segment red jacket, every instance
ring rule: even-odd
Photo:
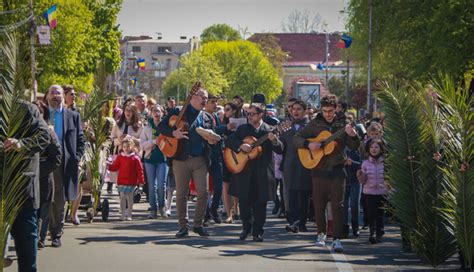
[[[127,186],[136,186],[144,183],[144,176],[143,167],[139,157],[135,153],[127,154],[122,153],[117,156],[114,162],[108,167],[110,171],[118,171],[118,175],[117,184]]]

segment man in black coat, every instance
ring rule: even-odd
[[[11,138],[6,139],[7,136],[3,126],[0,130],[0,139],[5,139],[1,146],[3,147],[1,162],[5,163],[7,154],[13,152],[15,157],[17,151],[22,157],[25,153],[30,155],[17,169],[22,169],[24,182],[25,186],[22,191],[26,200],[19,212],[11,228],[11,233],[15,241],[15,247],[18,258],[18,271],[36,271],[37,242],[38,244],[36,208],[38,210],[39,202],[39,153],[47,147],[50,141],[47,125],[42,119],[36,106],[28,102],[20,100],[17,105],[14,111],[17,116],[23,115],[20,127]],[[3,116],[3,111],[0,111],[0,123],[5,125],[4,120],[7,116]]]
[[[264,109],[256,105],[251,105],[248,110],[247,114],[249,123],[240,126],[235,133],[231,134],[226,141],[226,145],[235,152],[243,151],[248,152],[252,151],[252,146],[248,144],[242,143],[245,137],[252,136],[258,139],[268,133],[268,139],[262,145],[263,153],[255,159],[248,162],[247,166],[244,170],[233,177],[233,182],[236,182],[235,191],[230,192],[239,198],[239,205],[243,229],[240,235],[240,240],[245,240],[252,231],[253,240],[259,242],[263,241],[263,228],[266,218],[266,204],[271,197],[269,188],[268,171],[261,171],[268,168],[268,164],[272,162],[272,151],[282,153],[282,144],[275,135],[271,132],[272,128],[267,124],[263,122]]]
[[[72,201],[76,199],[78,191],[79,162],[84,154],[85,146],[85,138],[81,126],[81,122],[79,113],[66,108],[64,102],[64,91],[62,87],[58,85],[51,85],[46,96],[49,108],[50,124],[52,124],[61,147],[63,156],[62,157],[61,166],[53,171],[55,188],[54,189],[53,203],[50,212],[50,225],[49,227],[52,239],[52,247],[60,247],[64,224],[64,206],[66,201]]]
[[[306,112],[307,107],[306,103],[300,100],[293,100],[290,111],[292,122],[292,129],[282,133],[280,138],[284,146],[283,158],[284,192],[288,197],[288,202],[289,204],[287,208],[289,225],[286,227],[287,231],[296,232],[300,231],[304,232],[307,230],[306,225],[310,195],[312,188],[311,170],[305,168],[298,157],[298,151],[293,142],[293,138],[296,133],[305,127],[310,122],[305,112]]]

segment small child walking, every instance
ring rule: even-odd
[[[144,176],[143,167],[139,157],[135,152],[135,144],[132,138],[125,138],[122,142],[122,153],[118,155],[114,161],[108,167],[110,171],[118,171],[118,176],[117,183],[120,196],[120,200],[121,220],[131,221],[132,219],[134,189],[137,186],[144,184]]]
[[[381,242],[382,237],[384,233],[384,211],[385,197],[388,192],[387,186],[384,179],[384,155],[385,150],[383,142],[379,139],[374,139],[366,147],[366,151],[369,155],[368,159],[363,161],[361,168],[357,173],[357,177],[359,181],[363,186],[363,192],[366,200],[370,233],[369,243],[373,244]]]

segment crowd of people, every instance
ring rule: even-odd
[[[165,105],[159,105],[154,99],[142,94],[121,101],[117,99],[111,111],[103,111],[110,122],[110,136],[112,146],[104,162],[104,179],[107,193],[118,191],[120,200],[120,220],[133,221],[134,196],[144,187],[149,205],[148,219],[166,218],[172,215],[172,201],[175,194],[178,231],[174,234],[178,238],[188,237],[190,230],[200,236],[211,236],[207,228],[212,220],[215,224],[241,222],[242,229],[238,239],[246,240],[250,234],[255,242],[263,242],[268,203],[274,201],[273,214],[286,219],[285,229],[288,233],[307,232],[307,222],[314,220],[317,228],[316,246],[326,246],[327,236],[332,236],[332,250],[343,253],[341,240],[348,237],[350,228],[354,237],[359,237],[360,225],[369,227],[369,243],[381,243],[384,233],[384,207],[390,189],[384,178],[384,154],[386,147],[383,137],[383,120],[374,119],[369,122],[356,122],[354,112],[346,111],[347,105],[332,94],[322,98],[319,110],[296,98],[288,99],[284,117],[267,108],[264,95],[255,95],[248,105],[240,95],[228,102],[219,104],[223,98],[210,94],[203,87],[190,95],[189,103],[183,107],[177,105],[174,97],[168,97]],[[43,142],[36,141],[37,146],[29,147],[33,155],[38,153],[39,182],[41,189],[38,195],[29,195],[32,204],[37,199],[38,205],[25,204],[11,231],[15,241],[20,271],[36,271],[36,248],[44,248],[48,230],[52,247],[61,247],[61,238],[64,233],[65,205],[69,201],[71,223],[81,225],[78,213],[82,194],[81,183],[85,164],[81,163],[86,145],[83,129],[87,129],[87,124],[83,124],[76,104],[76,94],[73,86],[51,85],[43,100],[34,102],[38,108],[25,102],[31,113],[29,117],[42,129],[33,129],[30,136],[42,133]],[[249,154],[258,148],[259,155],[247,162],[243,170],[235,172],[227,164],[224,149],[234,155],[242,153]],[[324,149],[324,157],[315,169],[306,169],[297,154],[302,148],[314,152]],[[180,151],[171,158],[166,156],[158,139],[160,135],[179,139]],[[330,142],[312,140],[325,131],[336,135],[334,151],[326,152]],[[5,151],[11,151],[21,146],[15,143],[25,140],[11,138],[4,143]],[[187,127],[177,127],[169,121],[181,112]],[[195,200],[195,211],[191,226],[188,218],[188,200]],[[28,241],[18,235],[19,228],[23,232],[28,227]],[[359,222],[359,206],[364,210],[364,222]]]

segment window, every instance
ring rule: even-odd
[[[171,49],[171,47],[158,47],[158,51],[156,52],[161,53],[167,53],[167,51],[171,51],[169,52],[173,51]]]
[[[141,52],[141,47],[139,46],[132,46],[132,52]]]

